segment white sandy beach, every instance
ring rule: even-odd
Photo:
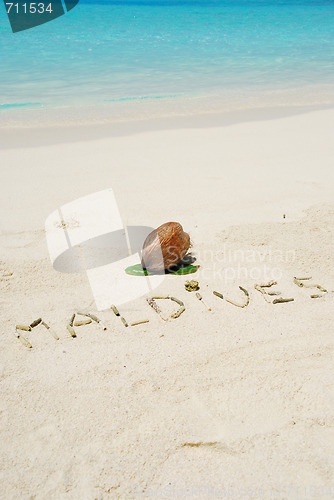
[[[0,489],[2,498],[73,499],[157,497],[182,498],[334,498],[334,381],[333,376],[334,238],[334,109],[327,109],[276,118],[201,127],[171,126],[119,134],[93,132],[91,141],[80,129],[66,128],[58,135],[52,130],[0,129],[1,154],[0,241],[1,427]],[[199,280],[204,301],[213,309],[210,313],[183,285],[188,277],[168,276],[156,292],[174,295],[184,301],[187,309],[178,319],[163,323],[142,297],[122,307],[122,312],[130,322],[147,316],[149,323],[126,329],[110,311],[99,312],[108,328],[106,332],[94,324],[78,329],[78,337],[72,340],[65,325],[77,309],[96,310],[86,274],[65,274],[53,270],[46,245],[44,222],[50,213],[65,203],[109,187],[113,188],[125,224],[158,226],[166,221],[179,221],[191,237],[200,269],[192,278]],[[32,322],[41,315],[61,337],[57,342],[40,327],[27,334],[34,348],[26,349],[13,334],[14,324]],[[295,302],[272,305],[267,303],[253,284],[277,277],[277,289]],[[316,300],[309,297],[318,290],[297,288],[293,276],[308,276],[331,292]],[[250,306],[240,309],[212,295],[213,289],[241,301],[239,284],[250,292]],[[30,148],[23,138],[29,134]]]

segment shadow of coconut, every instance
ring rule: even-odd
[[[127,233],[124,229],[108,233],[88,240],[69,248],[56,258],[53,264],[54,270],[65,273],[79,273],[83,271],[100,267],[123,259],[132,254],[138,253],[140,258],[144,241],[153,228],[146,226],[128,226]]]

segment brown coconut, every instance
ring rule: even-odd
[[[190,246],[190,236],[183,229],[180,223],[176,222],[167,222],[151,232],[147,237],[144,243],[142,251],[142,267],[150,271],[159,272],[166,270],[178,265],[187,253]]]

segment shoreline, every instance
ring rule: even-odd
[[[92,141],[110,137],[122,137],[155,131],[225,127],[245,123],[276,120],[321,111],[334,109],[334,102],[329,104],[291,105],[285,105],[270,107],[233,109],[232,111],[203,113],[168,116],[149,116],[137,119],[126,119],[101,123],[97,121],[89,123],[37,124],[32,125],[0,126],[0,150],[42,146],[58,144]]]
[[[51,143],[87,140],[111,136],[121,136],[154,130],[163,130],[225,126],[238,123],[280,118],[334,107],[334,85],[316,83],[297,87],[292,86],[280,89],[260,87],[225,88],[198,94],[194,93],[165,96],[157,98],[153,96],[141,96],[100,103],[39,105],[35,107],[14,104],[12,109],[0,109],[0,147],[7,148],[7,139],[11,147],[10,135],[12,130],[18,138],[14,143],[15,147],[29,146],[31,140],[33,146],[38,145],[38,140],[34,139],[34,135],[40,135],[42,144],[46,139]]]

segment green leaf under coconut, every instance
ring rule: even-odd
[[[148,271],[143,269],[141,264],[135,264],[137,265],[130,266],[125,269],[125,272],[130,275],[135,276],[143,276],[154,275],[158,273]],[[166,271],[165,270],[165,274],[180,275],[185,275],[194,273],[198,270],[199,266],[195,266],[191,264],[184,266],[182,266],[174,270]]]

